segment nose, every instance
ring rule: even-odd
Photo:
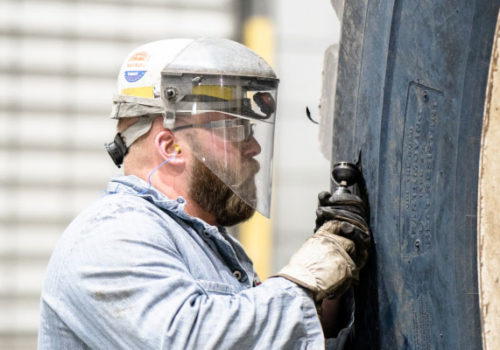
[[[255,138],[255,137],[252,136],[248,141],[244,141],[242,147],[242,155],[246,158],[252,158],[256,156],[261,153],[261,147],[260,145]]]

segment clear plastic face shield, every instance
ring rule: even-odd
[[[270,215],[273,145],[277,87],[278,83],[277,79],[215,75],[185,74],[181,75],[162,73],[161,95],[165,110],[165,124],[177,133],[184,132],[188,133],[193,155],[208,168],[241,199],[266,217]]]

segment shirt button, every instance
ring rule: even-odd
[[[207,238],[210,238],[211,237],[211,233],[208,231],[203,231],[203,235]]]
[[[177,202],[182,204],[183,202],[184,204],[184,199],[179,197],[177,198]]]
[[[239,281],[240,281],[242,277],[242,273],[240,271],[236,270],[233,273],[234,277]]]

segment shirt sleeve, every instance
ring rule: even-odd
[[[261,348],[282,349],[324,349],[325,341],[313,301],[302,288],[283,278],[270,278],[257,287],[247,289],[235,294],[224,294],[210,293],[192,277],[174,246],[169,247],[151,240],[146,240],[119,232],[128,228],[121,226],[117,230],[116,223],[101,224],[75,243],[65,247],[61,257],[54,256],[49,280],[41,298],[88,347],[98,349],[120,348],[125,349],[256,349]],[[142,231],[155,230],[154,226],[144,226]]]

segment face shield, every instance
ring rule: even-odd
[[[162,72],[161,95],[165,113],[165,126],[170,127],[173,131],[189,133],[188,137],[194,156],[203,163],[242,200],[265,216],[269,217],[270,211],[273,145],[276,99],[278,80],[274,78],[268,78],[216,75],[188,74],[170,74]]]

